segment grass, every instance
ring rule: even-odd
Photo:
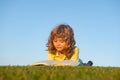
[[[0,66],[0,80],[120,80],[120,68],[118,67],[93,67],[85,66],[71,67],[66,66],[62,67],[64,66],[59,67],[49,66]]]

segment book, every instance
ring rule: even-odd
[[[61,61],[49,60],[43,60],[45,61],[35,62],[29,65],[32,66],[77,66],[81,63],[80,62],[71,60],[65,60]]]

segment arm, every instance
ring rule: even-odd
[[[79,61],[79,49],[76,47],[75,46],[74,53],[71,58],[70,60]]]
[[[48,60],[54,60],[53,56],[49,51],[48,54]]]

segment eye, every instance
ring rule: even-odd
[[[53,40],[53,42],[57,42],[57,40]]]
[[[66,41],[62,40],[59,42],[63,43]]]

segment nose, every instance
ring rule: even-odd
[[[59,46],[61,45],[59,41],[56,45]]]
[[[56,46],[60,46],[61,44],[58,40],[56,43]]]

